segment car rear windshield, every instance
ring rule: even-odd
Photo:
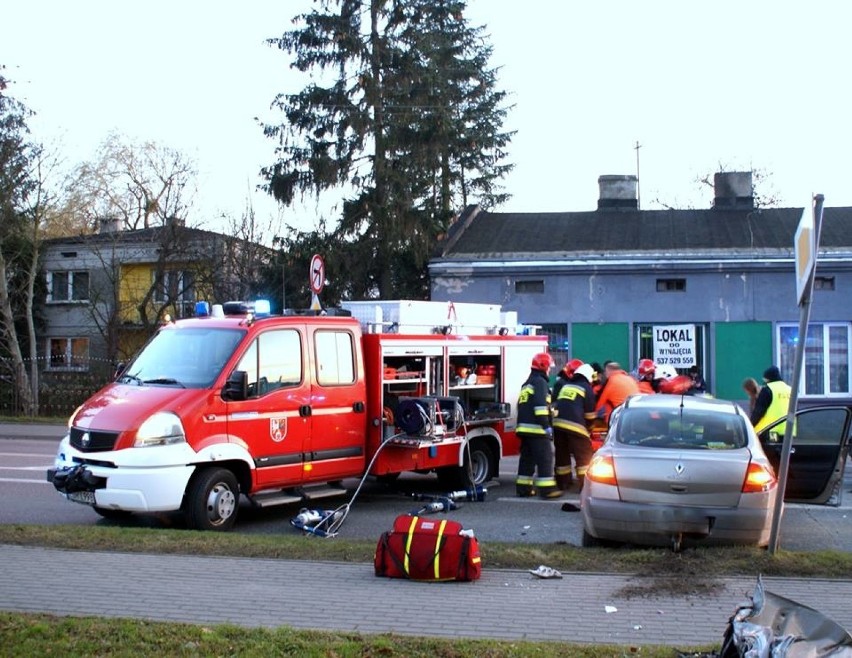
[[[741,448],[747,445],[747,432],[743,418],[737,415],[703,410],[675,409],[667,410],[626,408],[619,417],[616,438],[619,443],[639,446],[682,449],[686,448],[724,450]]]

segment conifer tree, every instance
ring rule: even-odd
[[[275,101],[285,117],[281,124],[264,126],[265,134],[279,141],[278,160],[263,170],[269,193],[286,205],[299,196],[343,189],[347,196],[334,234],[354,282],[350,293],[360,297],[428,296],[426,265],[433,242],[447,228],[453,213],[474,201],[490,207],[506,199],[498,183],[511,167],[504,162],[511,134],[501,130],[507,111],[504,93],[496,90],[496,71],[487,67],[491,52],[481,28],[471,28],[464,17],[466,5],[462,0],[325,0],[312,11],[295,18],[296,28],[269,42],[292,56],[292,67],[311,75],[311,81],[299,93],[279,95]]]

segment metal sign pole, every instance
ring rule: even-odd
[[[800,319],[791,387],[791,393],[782,448],[778,477],[778,485],[768,548],[770,554],[774,554],[778,547],[780,523],[783,513],[783,504],[786,488],[798,398],[809,320],[814,277],[816,266],[816,255],[818,251],[824,197],[820,194],[814,197],[813,209],[814,219],[814,241],[812,257],[814,261],[799,304],[800,310]]]

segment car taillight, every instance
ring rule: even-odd
[[[777,480],[771,468],[754,462],[750,462],[747,470],[742,489],[742,493],[758,493],[768,491],[777,484]]]
[[[617,480],[614,462],[611,456],[607,455],[601,456],[600,455],[593,458],[586,473],[586,478],[595,482],[617,486]]]

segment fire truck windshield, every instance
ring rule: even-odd
[[[118,379],[118,383],[158,386],[170,386],[188,388],[206,388],[212,385],[243,336],[244,330],[199,327],[185,328],[171,327],[159,331],[147,344],[137,357],[131,362]]]

